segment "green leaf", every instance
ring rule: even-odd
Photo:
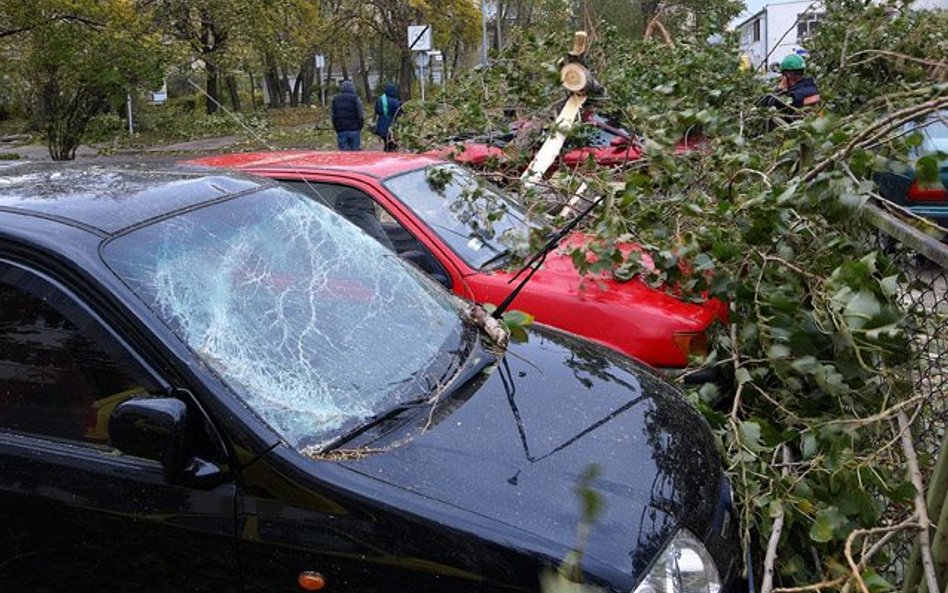
[[[923,184],[934,184],[938,182],[939,178],[939,162],[936,156],[932,155],[927,155],[920,158],[916,161],[916,176],[918,181]]]
[[[915,148],[921,146],[923,142],[924,138],[921,132],[916,130],[904,138],[905,145],[909,148]]]
[[[789,358],[791,353],[790,349],[786,345],[780,344],[773,344],[768,350],[768,357],[772,360],[779,360]]]
[[[762,450],[760,442],[761,438],[761,428],[758,423],[750,421],[743,421],[739,426],[739,431],[742,444],[748,449],[756,453]]]
[[[534,316],[519,310],[513,310],[504,313],[502,317],[504,321],[509,326],[527,326],[533,323],[534,319]]]
[[[737,369],[735,376],[736,381],[741,385],[752,381],[752,378],[749,372],[744,368],[742,367]]]
[[[818,443],[817,438],[812,434],[808,433],[803,436],[801,449],[803,457],[806,460],[813,458],[818,449]]]
[[[899,275],[891,275],[893,276],[888,276],[879,281],[879,283],[885,295],[890,297],[897,294],[899,290]]]
[[[895,586],[890,583],[872,569],[870,568],[861,574],[863,580],[870,593],[883,593],[895,590]]]
[[[526,331],[523,327],[519,326],[513,326],[509,328],[510,334],[510,338],[513,342],[520,343],[524,343],[528,341],[528,335]]]
[[[836,507],[832,506],[818,512],[815,520],[810,529],[809,535],[812,540],[817,542],[824,543],[832,540],[836,531],[845,523],[845,517],[840,513]]]
[[[917,493],[916,489],[912,483],[906,481],[901,483],[888,491],[888,495],[894,502],[909,503],[913,500]]]

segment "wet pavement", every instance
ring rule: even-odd
[[[246,139],[244,136],[233,135],[141,148],[130,148],[114,149],[108,145],[91,146],[87,145],[80,145],[76,151],[76,160],[89,160],[99,158],[107,158],[119,155],[155,155],[173,153],[196,153],[223,152]],[[0,154],[18,155],[18,161],[52,161],[48,149],[45,144],[33,142],[28,143],[6,142],[0,142]]]

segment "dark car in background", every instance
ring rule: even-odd
[[[740,555],[726,478],[709,427],[681,395],[649,368],[596,345],[547,328],[530,329],[528,341],[501,347],[471,321],[472,309],[329,208],[271,181],[193,168],[84,165],[7,167],[0,179],[0,591],[290,592],[321,589],[341,593],[538,591],[539,572],[562,561],[575,545],[580,506],[573,489],[589,467],[598,466],[599,476],[589,483],[605,504],[584,545],[584,579],[609,591],[716,593],[736,587]]]
[[[934,156],[938,159],[938,180],[934,183],[925,183],[916,179],[914,166],[908,166],[900,171],[889,171],[877,174],[876,179],[880,194],[889,201],[904,207],[916,215],[929,219],[948,231],[948,111],[941,111],[930,115],[923,120],[906,124],[903,129],[904,136],[918,131],[922,141],[909,152],[910,165],[914,165],[921,157]],[[942,238],[948,241],[948,233]]]

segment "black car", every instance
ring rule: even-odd
[[[540,571],[561,562],[575,545],[580,513],[575,484],[591,465],[600,469],[590,486],[605,503],[584,547],[584,579],[609,591],[716,593],[737,587],[740,558],[728,484],[709,428],[677,391],[650,369],[606,349],[547,328],[532,328],[527,341],[499,348],[468,317],[469,308],[338,215],[305,196],[263,180],[193,168],[22,165],[0,171],[0,592],[263,591],[402,592],[538,591]]]
[[[876,174],[875,179],[881,195],[888,200],[905,208],[918,216],[927,218],[944,229],[948,229],[948,109],[930,114],[921,120],[906,123],[902,128],[903,136],[909,136],[914,132],[918,134],[918,143],[911,148],[908,155],[910,161],[901,168],[883,172]],[[919,159],[926,156],[934,158],[937,163],[937,181],[930,184],[923,183],[917,180],[914,168]],[[943,240],[948,241],[948,235],[940,234]]]

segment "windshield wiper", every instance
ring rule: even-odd
[[[424,395],[399,403],[388,409],[379,413],[360,425],[319,447],[319,454],[327,453],[354,439],[380,425],[397,418],[404,413],[426,408],[433,409],[447,400],[482,372],[484,368],[496,362],[496,357],[481,346],[479,339],[477,344],[466,352],[466,356],[456,364],[452,364],[437,381],[427,376],[428,389]]]
[[[344,433],[319,447],[319,453],[324,453],[340,446],[352,440],[371,429],[397,417],[407,411],[415,410],[423,407],[429,404],[430,396],[426,396],[400,403],[387,410],[375,415],[365,422]]]
[[[539,269],[550,251],[571,231],[604,199],[605,195],[599,197],[589,206],[559,231],[552,235],[548,241],[507,282],[510,283],[517,279],[525,270],[531,269],[527,275],[492,313],[494,319],[499,319],[519,293]]]
[[[505,249],[498,252],[494,255],[489,258],[480,265],[480,269],[485,269],[493,265],[503,261],[509,259],[510,254],[510,250]]]

